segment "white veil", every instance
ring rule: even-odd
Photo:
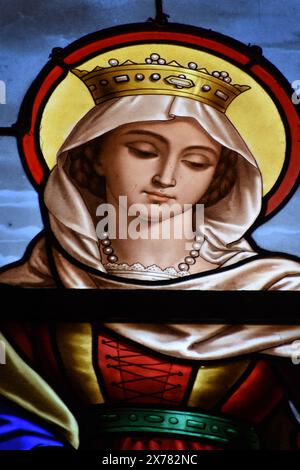
[[[68,155],[68,151],[125,124],[137,122],[170,120],[176,117],[187,117],[195,119],[208,134],[222,145],[238,154],[236,183],[230,193],[214,205],[204,210],[204,241],[199,254],[209,262],[221,265],[230,264],[256,254],[243,236],[252,225],[260,212],[262,197],[262,182],[260,172],[255,159],[240,135],[227,116],[212,107],[191,99],[179,97],[159,95],[139,95],[112,99],[91,109],[76,125],[58,152],[57,165],[50,175],[45,191],[45,202],[49,212],[51,227],[61,246],[74,257],[85,264],[101,271],[105,271],[101,262],[97,237],[94,224],[82,196],[68,175],[65,164]]]

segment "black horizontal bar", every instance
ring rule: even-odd
[[[17,134],[17,130],[16,126],[13,125],[9,127],[0,127],[0,136],[16,136]]]
[[[92,321],[117,322],[128,321],[153,323],[176,322],[222,323],[287,324],[300,324],[300,292],[276,291],[272,292],[262,291],[159,291],[134,290],[52,289],[25,289],[2,286],[1,291],[1,319],[29,320]]]

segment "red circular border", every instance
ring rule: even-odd
[[[252,60],[246,55],[229,46],[215,40],[206,38],[196,35],[182,33],[162,31],[141,31],[139,32],[121,34],[102,39],[94,40],[72,52],[64,58],[64,63],[70,66],[101,50],[130,43],[139,43],[143,41],[161,41],[178,42],[192,46],[197,46],[211,52],[221,54],[233,60],[238,65],[244,66]],[[255,64],[248,68],[254,77],[258,78],[272,91],[285,114],[291,136],[289,162],[282,180],[272,195],[268,199],[266,207],[265,216],[271,214],[284,200],[291,192],[297,180],[300,169],[300,126],[299,117],[289,95],[270,72],[260,65]],[[31,128],[21,139],[21,146],[27,166],[35,182],[40,186],[45,172],[40,160],[35,137],[38,121],[39,112],[43,107],[45,98],[51,89],[64,73],[63,67],[55,65],[47,75],[40,87],[33,101],[31,115]]]

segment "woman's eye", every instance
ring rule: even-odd
[[[144,158],[152,158],[157,156],[157,153],[145,150],[139,149],[135,147],[131,147],[129,146],[128,148],[130,152],[136,156]]]
[[[209,167],[211,165],[208,163],[200,162],[196,162],[185,160],[183,160],[184,163],[191,168],[196,169],[205,169]]]

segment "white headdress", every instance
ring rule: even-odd
[[[82,196],[68,175],[64,164],[69,151],[124,124],[149,121],[164,121],[180,117],[192,118],[217,142],[238,154],[236,183],[230,193],[214,205],[205,209],[204,230],[205,239],[200,252],[201,256],[207,261],[221,265],[235,262],[255,254],[243,236],[252,225],[260,212],[262,197],[262,182],[260,172],[255,159],[240,135],[226,115],[210,106],[195,100],[183,97],[162,95],[139,95],[116,98],[96,106],[83,117],[74,128],[59,151],[57,165],[50,176],[45,192],[45,201],[49,211],[52,230],[63,248],[80,261],[100,271],[104,271],[100,258],[95,227]]]

